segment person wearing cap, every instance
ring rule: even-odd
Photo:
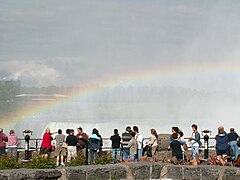
[[[227,134],[229,140],[229,144],[234,153],[233,152],[234,156],[234,160],[237,160],[238,158],[238,151],[239,153],[238,149],[237,142],[239,136],[238,135],[234,130],[234,128],[230,128],[230,133],[228,133],[228,136]]]
[[[69,161],[77,156],[77,138],[74,134],[74,130],[70,130],[69,133],[70,134],[66,137],[67,149],[67,162],[69,162]]]

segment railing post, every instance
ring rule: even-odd
[[[35,139],[36,143],[35,142],[36,147],[36,151],[38,151],[38,141],[39,140]]]

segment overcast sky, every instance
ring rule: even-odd
[[[20,0],[0,1],[0,79],[20,79],[23,85],[29,86],[70,85],[79,85],[106,79],[112,79],[121,80],[121,75],[131,73],[165,67],[170,69],[176,66],[193,67],[208,63],[219,65],[223,63],[228,64],[237,64],[240,60],[240,0],[230,1],[207,1],[151,0],[90,0],[66,1],[54,0],[48,1],[36,0],[32,1]],[[160,84],[182,86],[193,88],[220,89],[240,89],[237,84],[240,83],[240,73],[214,74],[210,77],[194,75],[180,79],[170,79],[166,82],[153,82]]]

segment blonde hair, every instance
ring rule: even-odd
[[[50,133],[50,128],[46,128],[45,132],[48,133]]]

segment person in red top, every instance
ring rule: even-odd
[[[3,133],[3,129],[1,127],[0,130],[0,157],[4,156],[5,154],[6,147],[6,143],[8,140],[7,136],[5,136],[7,135]]]
[[[43,137],[40,150],[40,154],[41,154],[45,157],[49,157],[47,156],[51,153],[52,149],[52,145],[51,142],[53,139],[53,137],[51,135],[54,133],[50,133],[50,129],[48,127],[45,131],[45,134],[44,132]]]

